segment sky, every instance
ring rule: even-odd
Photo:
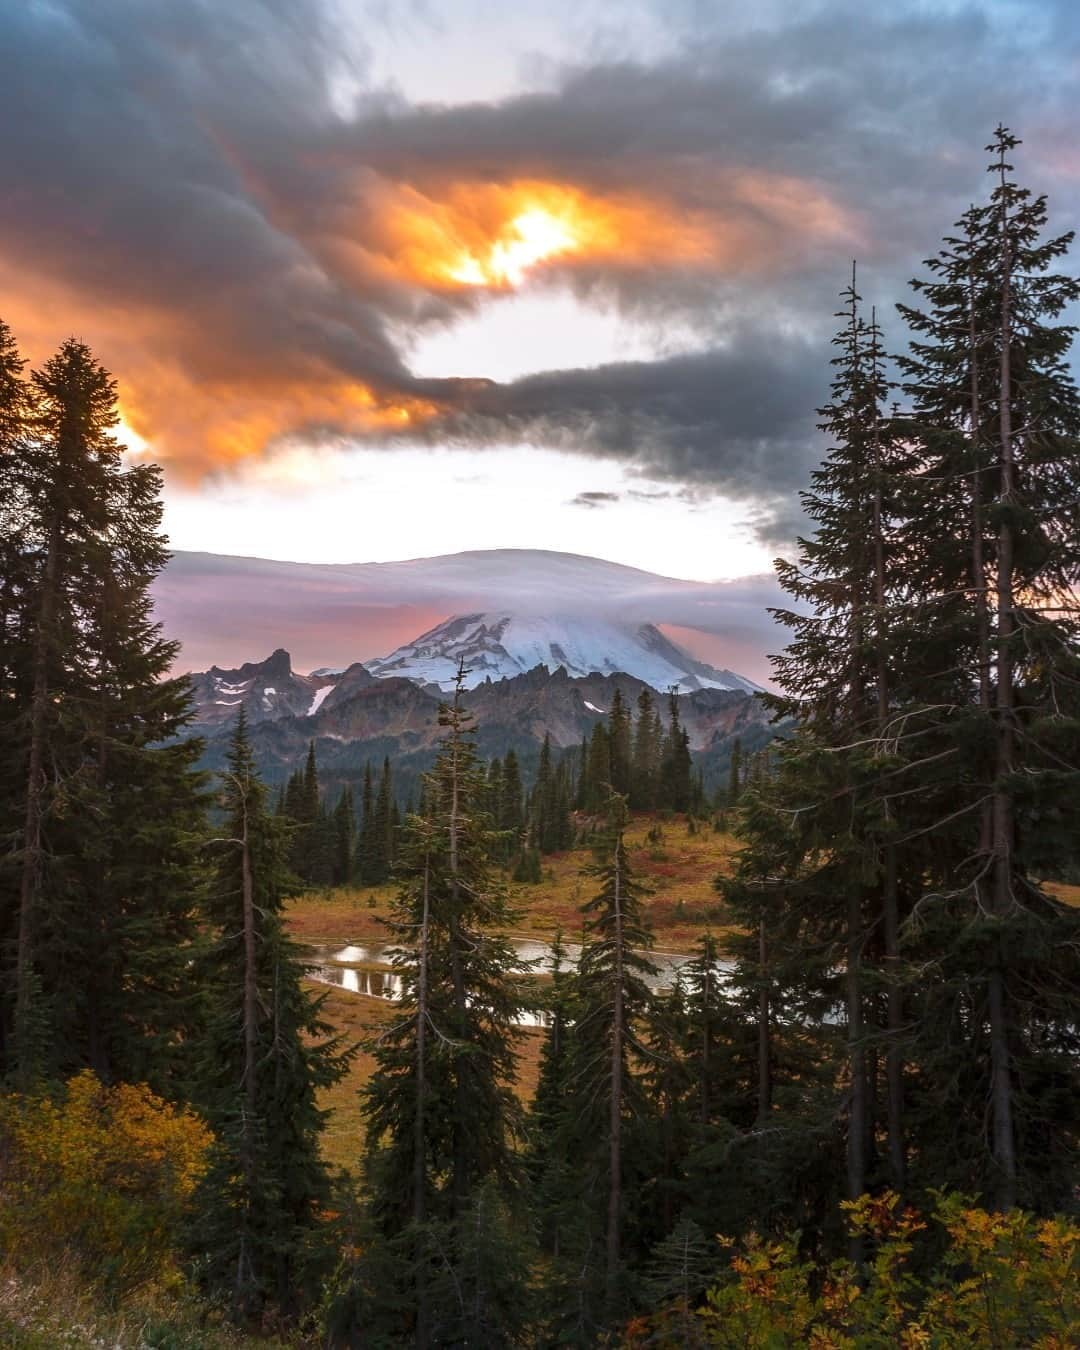
[[[801,522],[798,495],[822,450],[813,411],[826,397],[837,298],[857,257],[860,294],[876,309],[894,350],[905,342],[892,307],[961,212],[988,192],[985,145],[999,120],[1024,138],[1015,160],[1021,180],[1049,194],[1053,224],[1070,227],[1080,204],[1080,154],[1074,137],[1080,60],[1080,7],[1067,0],[859,3],[811,0],[732,5],[702,0],[21,0],[0,0],[0,310],[34,363],[72,333],[86,340],[119,381],[125,445],[165,468],[166,527],[175,548],[315,562],[383,561],[499,547],[562,549],[702,582],[758,574],[790,549]]]

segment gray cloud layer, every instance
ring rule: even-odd
[[[1069,87],[1079,22],[1069,4],[973,5],[945,14],[912,3],[871,18],[844,3],[818,5],[811,16],[731,36],[711,32],[707,15],[682,54],[652,65],[625,62],[567,69],[558,88],[489,105],[412,107],[365,84],[362,52],[347,72],[362,96],[344,117],[329,93],[349,50],[318,0],[60,0],[3,7],[0,41],[0,282],[15,296],[13,320],[34,313],[36,278],[60,289],[72,311],[64,325],[104,335],[104,358],[142,382],[156,408],[174,387],[280,406],[264,434],[356,432],[341,407],[341,382],[362,381],[381,397],[430,399],[437,415],[401,435],[470,445],[546,444],[622,460],[641,472],[756,502],[765,535],[788,531],[793,497],[817,451],[812,410],[825,391],[831,313],[853,251],[863,259],[864,291],[886,305],[972,195],[982,192],[983,143],[999,118],[1029,138],[1023,170],[1069,211],[1077,202]],[[529,177],[564,182],[599,196],[645,195],[674,217],[710,221],[722,245],[707,267],[646,253],[552,271],[564,283],[627,314],[672,319],[695,333],[701,350],[654,361],[541,373],[500,386],[467,369],[458,381],[416,379],[393,336],[401,327],[445,323],[480,301],[385,267],[387,192],[438,202],[462,180],[499,184]],[[177,423],[178,452],[199,459],[190,424]],[[335,390],[306,404],[297,389]]]

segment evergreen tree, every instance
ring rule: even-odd
[[[295,775],[291,795],[287,790],[286,803],[295,824],[289,855],[293,872],[305,883],[315,886],[328,886],[334,881],[336,850],[335,826],[323,803],[314,741],[311,740],[304,768]]]
[[[638,714],[635,727],[630,792],[630,804],[637,810],[652,810],[656,804],[657,782],[659,766],[660,748],[655,736],[655,708],[652,694],[648,687],[643,687],[637,701]]]
[[[384,882],[389,878],[396,851],[396,842],[394,826],[394,804],[391,768],[389,758],[385,756],[374,802],[372,833],[372,879],[376,884]]]
[[[508,840],[497,833],[500,828],[503,815],[503,767],[501,759],[496,757],[488,765],[486,790],[484,801],[486,813],[496,833],[492,845],[492,860],[504,864],[509,856]]]
[[[205,1025],[200,1040],[196,1101],[214,1131],[216,1142],[211,1167],[201,1185],[192,1242],[204,1286],[228,1297],[237,1319],[254,1319],[270,1304],[288,1313],[296,1310],[305,1283],[304,1257],[329,1194],[327,1173],[318,1153],[324,1113],[316,1106],[316,1092],[344,1075],[348,1055],[321,1017],[321,1002],[304,991],[302,957],[285,932],[282,910],[288,875],[282,826],[266,809],[266,791],[256,772],[243,707],[231,740],[223,787],[224,835],[215,841],[217,863],[205,910],[211,939],[199,967],[205,1003]]]
[[[741,739],[736,738],[732,747],[730,762],[726,804],[729,809],[737,807],[742,784],[742,746]]]
[[[547,1022],[536,1090],[527,1119],[527,1162],[533,1210],[542,1247],[557,1260],[560,1254],[560,1232],[572,1187],[574,1160],[567,1156],[565,1146],[568,1140],[566,1105],[569,1080],[574,994],[574,972],[568,968],[566,951],[560,931],[555,934],[551,946],[551,982],[544,1004]]]
[[[187,1010],[185,963],[199,878],[195,839],[201,823],[197,744],[177,742],[191,716],[187,681],[164,678],[178,650],[152,621],[149,588],[168,557],[160,530],[160,471],[147,464],[124,470],[112,429],[117,421],[115,383],[84,345],[71,339],[22,386],[20,360],[6,328],[0,330],[0,446],[3,606],[0,814],[8,848],[0,868],[0,935],[13,959],[4,973],[7,1001],[0,1018],[4,1067],[26,1077],[92,1065],[104,1074],[140,1074],[165,1089],[173,1076]]]
[[[676,693],[672,688],[668,698],[669,720],[668,729],[664,740],[658,794],[658,804],[667,809],[677,812],[685,812],[690,808],[692,799],[691,758],[688,734],[681,724]]]
[[[709,1241],[699,1226],[692,1219],[682,1219],[656,1247],[647,1267],[645,1285],[652,1307],[664,1309],[658,1321],[670,1338],[670,1343],[685,1347],[704,1346],[706,1342],[697,1308],[703,1294],[716,1275],[718,1252],[715,1243]]]
[[[578,754],[578,764],[575,787],[574,802],[574,809],[580,812],[585,812],[589,796],[589,738],[583,735]]]
[[[950,952],[932,1002],[922,1009],[918,1054],[949,1076],[939,1050],[945,1025],[958,1051],[952,1082],[991,1101],[990,1150],[980,1135],[935,1139],[941,1104],[933,1089],[917,1098],[922,1151],[936,1174],[993,1195],[1001,1206],[1060,1204],[1064,1154],[1076,1147],[1065,1118],[1078,1097],[1077,1077],[1062,1072],[1062,1051],[1076,1033],[1067,990],[1075,980],[1075,916],[1041,890],[1035,878],[1059,872],[1076,857],[1077,611],[1071,600],[1080,571],[1075,515],[1080,468],[1080,402],[1066,360],[1074,329],[1058,321],[1065,306],[1080,295],[1080,283],[1051,269],[1071,244],[1072,234],[1046,239],[1047,201],[1015,183],[1008,157],[1020,142],[1000,126],[991,145],[994,187],[987,204],[970,208],[938,257],[928,261],[933,280],[916,285],[928,309],[903,309],[918,337],[904,366],[913,403],[913,430],[926,461],[925,484],[917,497],[915,565],[964,597],[955,622],[955,647],[969,684],[966,705],[948,726],[956,764],[934,823],[936,864],[919,909],[923,939]],[[945,507],[961,528],[920,530],[933,517],[931,482],[944,484]],[[943,703],[940,678],[926,700]]]
[[[608,730],[611,784],[612,790],[624,796],[629,795],[632,770],[632,731],[631,718],[620,688],[616,686],[608,716]]]
[[[459,1288],[473,1282],[470,1297],[509,1309],[520,1297],[525,1271],[488,1265],[480,1287],[473,1245],[476,1207],[496,1190],[510,1206],[516,1203],[521,1174],[515,1142],[522,1130],[521,1111],[512,1091],[522,996],[514,972],[516,954],[501,934],[515,918],[490,868],[492,829],[481,809],[485,780],[474,755],[471,718],[462,705],[464,673],[460,671],[454,701],[439,711],[445,735],[427,782],[428,814],[407,821],[398,873],[401,883],[390,928],[401,949],[394,961],[404,986],[400,1017],[370,1046],[377,1065],[364,1093],[367,1122],[367,1163],[373,1220],[380,1238],[373,1260],[389,1245],[413,1263],[383,1295],[405,1311],[409,1337],[418,1344],[443,1344],[461,1305],[441,1293],[447,1271]],[[503,1344],[508,1332],[487,1327],[488,1344]]]
[[[741,820],[748,844],[731,897],[757,930],[759,967],[776,957],[779,930],[790,946],[801,922],[801,942],[829,955],[826,963],[806,962],[803,976],[806,999],[838,997],[840,972],[847,1037],[846,1094],[847,1189],[850,1200],[866,1191],[872,1164],[877,1087],[873,1056],[868,1052],[872,1001],[867,965],[877,946],[868,939],[884,912],[886,932],[897,933],[896,855],[891,846],[890,798],[882,775],[903,772],[892,736],[886,739],[892,702],[902,689],[891,677],[904,631],[904,610],[892,604],[898,587],[885,565],[893,534],[881,504],[895,497],[904,448],[880,411],[886,392],[878,326],[862,319],[853,275],[841,316],[831,402],[821,410],[822,428],[833,442],[803,501],[817,528],[812,538],[801,540],[799,562],[777,564],[781,585],[811,606],[811,612],[780,614],[793,631],[788,647],[775,664],[783,695],[772,702],[778,713],[800,719],[800,731],[781,747],[770,793],[754,764],[749,781],[763,796]],[[759,1116],[765,1112],[771,1093],[769,981],[753,974],[754,952],[747,952],[747,985],[764,1000],[759,1011]]]
[[[355,861],[356,839],[356,816],[352,788],[347,784],[342,790],[333,817],[334,855],[333,860],[332,883],[339,886],[346,885],[353,876]]]
[[[542,870],[541,857],[538,849],[527,843],[520,853],[515,863],[512,873],[512,879],[515,883],[532,885],[539,884],[542,879]]]
[[[537,850],[542,854],[560,851],[568,847],[573,840],[570,822],[570,791],[564,765],[554,766],[550,734],[546,733],[540,750],[537,777],[530,800],[530,835]]]
[[[690,1071],[684,1052],[690,1032],[690,1018],[683,979],[677,974],[672,989],[654,995],[645,1028],[650,1058],[643,1066],[642,1080],[650,1105],[652,1163],[649,1178],[639,1193],[638,1206],[645,1241],[651,1245],[659,1235],[670,1233],[675,1225],[683,1187],[683,1164],[690,1150],[693,1127]]]
[[[627,1226],[632,1226],[632,1199],[646,1155],[645,1143],[632,1137],[646,1119],[647,1100],[634,1066],[649,1058],[640,1036],[652,1000],[645,980],[656,971],[643,952],[653,945],[641,903],[642,889],[630,869],[624,841],[625,809],[620,798],[612,801],[612,830],[600,861],[589,872],[598,882],[597,894],[583,904],[584,940],[576,985],[572,1059],[567,1100],[569,1138],[567,1149],[584,1176],[578,1183],[581,1211],[575,1246],[567,1254],[574,1269],[585,1258],[587,1267],[578,1307],[593,1332],[617,1317],[626,1305]]]
[[[302,770],[297,770],[289,776],[283,794],[280,814],[292,821],[298,823],[302,822],[304,818],[304,774]]]
[[[358,846],[357,867],[358,878],[362,885],[374,885],[377,873],[375,797],[370,762],[365,762],[362,787],[361,808],[361,821]]]
[[[522,837],[525,824],[524,795],[519,763],[516,754],[512,748],[507,751],[503,765],[503,784],[501,814],[497,822],[499,830],[506,832],[507,840],[506,845],[508,857],[518,856],[522,845]]]
[[[611,795],[611,771],[610,742],[607,728],[601,720],[594,727],[590,738],[587,770],[585,780],[584,809],[594,815],[603,810]]]
[[[555,788],[550,733],[545,733],[539,756],[537,774],[530,801],[530,835],[541,853],[552,852],[557,845],[555,841],[557,826],[555,815]]]

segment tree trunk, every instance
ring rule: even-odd
[[[975,279],[973,271],[969,278],[969,298],[970,432],[973,462],[972,491],[972,535],[971,568],[976,621],[979,692],[980,708],[988,714],[992,705],[990,670],[991,666],[989,613],[983,533],[982,487],[984,470],[981,461],[981,402],[979,384],[978,351],[975,310]]]
[[[1015,767],[1013,664],[1012,642],[1014,621],[1013,534],[1008,512],[1014,501],[1014,458],[1011,397],[1011,253],[1007,201],[1003,194],[1001,216],[1002,274],[999,397],[1000,451],[1000,502],[1003,507],[998,534],[997,603],[997,689],[996,712],[997,756],[993,802],[994,914],[999,923],[1008,915],[1013,903],[1012,881],[1014,824],[1010,779]],[[1002,944],[996,936],[988,982],[992,1074],[993,1154],[999,1174],[998,1204],[1001,1209],[1011,1209],[1016,1203],[1016,1166],[1012,1112],[1012,1090]],[[1005,183],[1004,150],[1000,153],[1002,190]]]
[[[421,1228],[426,1218],[425,1153],[426,1038],[428,1011],[428,936],[430,893],[429,859],[425,858],[423,885],[423,906],[418,955],[417,988],[416,1095],[414,1133],[413,1218],[419,1242]],[[416,1253],[416,1344],[421,1350],[428,1345],[426,1284],[422,1250]]]
[[[770,1001],[767,980],[768,960],[767,932],[764,914],[760,914],[758,924],[758,954],[759,972],[757,1044],[758,1048],[758,1097],[757,1116],[759,1128],[764,1126],[771,1112],[772,1087],[771,1072]]]
[[[615,915],[615,986],[614,990],[609,1117],[609,1131],[610,1135],[606,1289],[609,1313],[617,1307],[621,1235],[621,1125],[623,1086],[624,1009],[623,1004],[623,942],[621,896],[623,856],[621,834],[615,845],[614,897]]]
[[[863,1194],[865,1187],[865,1149],[867,1114],[866,1056],[863,1041],[861,954],[862,938],[860,896],[853,886],[848,897],[847,932],[846,1007],[848,1027],[850,1102],[847,1139],[847,1182],[848,1198],[854,1200]],[[850,1257],[858,1265],[862,1260],[862,1241],[857,1237],[852,1237],[849,1246]]]
[[[894,1187],[903,1190],[906,1166],[903,1115],[903,1059],[900,1041],[903,1024],[903,1000],[900,982],[898,870],[895,846],[887,842],[882,854],[882,908],[886,994],[886,1113],[890,1170]],[[890,713],[890,693],[888,659],[886,644],[886,568],[883,499],[883,469],[879,418],[875,404],[873,444],[875,479],[874,507],[875,603],[877,611],[876,647],[878,719],[879,736],[885,737]],[[875,326],[874,344],[875,376],[878,356]]]
[[[700,1108],[701,1125],[705,1126],[709,1123],[710,1109],[709,1077],[710,1073],[712,990],[711,955],[707,958],[710,962],[704,970],[702,993],[702,1005]]]
[[[256,1112],[256,1018],[257,1002],[255,913],[250,846],[247,792],[250,784],[237,782],[242,805],[241,858],[241,887],[244,959],[243,1004],[243,1033],[244,1055],[243,1084],[244,1088],[239,1148],[241,1171],[249,1199],[255,1183],[255,1160],[254,1131]],[[246,1205],[240,1221],[240,1237],[236,1275],[235,1306],[239,1312],[248,1312],[248,1286],[252,1284],[253,1275],[249,1250],[248,1211]]]
[[[61,523],[58,512],[51,521],[34,648],[26,797],[17,940],[16,975],[15,1046],[18,1074],[24,1084],[32,1072],[29,1022],[33,992],[34,930],[42,879],[43,857],[42,831],[45,778],[44,768],[45,726],[49,696],[49,652],[50,630],[55,618],[61,537]]]
[[[241,844],[242,897],[244,960],[243,1021],[244,1051],[244,1089],[245,1111],[242,1144],[244,1170],[249,1179],[253,1178],[254,1156],[252,1137],[257,1104],[256,1081],[256,1059],[257,977],[255,916],[247,799],[247,785],[242,785],[243,821]]]
[[[463,1035],[467,1016],[467,995],[461,963],[461,951],[464,938],[461,928],[459,909],[460,901],[459,884],[460,774],[459,758],[460,740],[460,705],[462,672],[459,671],[459,679],[454,701],[451,748],[451,798],[449,816],[449,884],[452,910],[451,921],[451,967],[457,1025],[456,1034]],[[461,1122],[467,1119],[467,1085],[461,1070],[463,1058],[459,1056],[455,1061],[452,1190],[453,1210],[456,1218],[463,1214],[467,1205],[469,1188],[467,1143]]]

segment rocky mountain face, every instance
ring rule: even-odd
[[[293,674],[289,653],[279,647],[263,662],[250,662],[234,669],[222,669],[216,665],[191,677],[197,709],[197,719],[201,727],[210,728],[232,723],[242,705],[250,723],[287,716],[304,715],[310,712],[327,680],[318,676]]]
[[[196,706],[196,722],[202,731],[233,723],[242,704],[251,724],[288,717],[308,717],[348,699],[354,692],[378,682],[359,662],[342,671],[320,671],[307,675],[293,672],[290,653],[279,647],[264,661],[244,664],[236,669],[224,670],[216,666],[191,676]]]
[[[345,782],[360,783],[366,761],[375,765],[388,755],[403,793],[432,762],[439,735],[438,712],[442,691],[403,677],[377,677],[359,663],[341,671],[322,671],[309,676],[293,674],[288,653],[278,649],[268,660],[225,671],[215,668],[192,678],[199,702],[194,730],[206,738],[205,766],[214,770],[223,766],[229,728],[241,703],[247,708],[258,765],[267,781],[276,785],[302,764],[309,742],[315,741],[322,780],[333,794]],[[514,677],[482,680],[465,693],[465,703],[476,716],[478,752],[486,759],[514,749],[528,776],[546,733],[557,749],[571,754],[609,710],[617,687],[631,707],[647,686],[666,718],[666,693],[627,673],[592,673],[576,676],[539,665]],[[705,773],[707,784],[723,781],[734,740],[739,737],[748,752],[767,742],[773,735],[763,703],[746,690],[705,688],[677,695],[680,719],[688,730],[695,760]]]

